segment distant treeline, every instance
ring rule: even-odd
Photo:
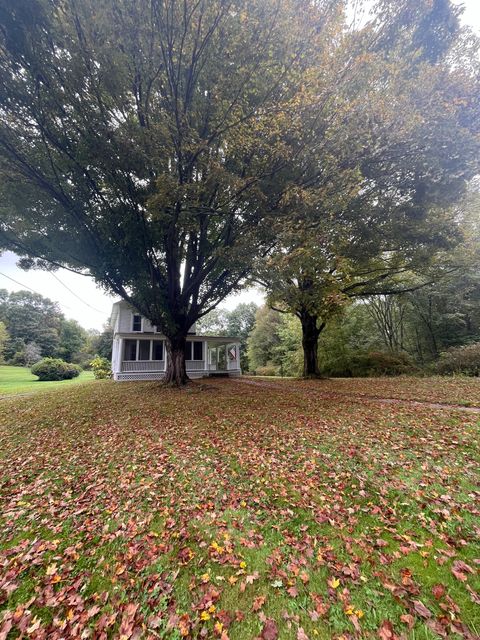
[[[0,288],[0,359],[10,364],[30,366],[43,357],[54,357],[85,366],[96,355],[111,358],[112,334],[111,329],[106,325],[103,332],[92,330],[86,331],[76,320],[66,319],[56,303],[38,294],[23,290],[11,293]]]
[[[399,295],[382,296],[360,299],[347,306],[329,322],[320,335],[318,349],[321,374],[327,376],[351,376],[390,375],[421,372],[445,374],[458,373],[480,375],[480,275],[463,273],[432,285]],[[302,333],[299,320],[291,314],[280,313],[265,306],[258,310],[254,327],[248,339],[248,358],[250,370],[258,374],[294,376],[301,375],[303,366]]]

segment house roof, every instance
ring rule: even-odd
[[[237,336],[219,336],[211,335],[191,334],[187,337],[194,338],[199,338],[208,339],[208,341],[220,343],[236,342],[240,342],[241,338]],[[119,313],[120,306],[132,307],[126,300],[119,300],[112,304],[112,310],[110,318],[110,322],[113,328],[114,324]],[[163,334],[141,333],[129,333],[117,332],[127,337],[138,338],[143,335],[151,338],[152,335],[164,338]]]

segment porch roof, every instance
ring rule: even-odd
[[[219,344],[224,344],[237,343],[241,342],[241,338],[234,336],[198,336],[198,335],[194,337],[205,339],[208,342]]]
[[[234,336],[212,336],[208,335],[189,334],[187,337],[187,341],[205,341],[216,344],[224,344],[237,343],[241,342],[241,338]],[[115,334],[118,338],[133,339],[150,339],[163,340],[166,338],[163,334],[152,332],[119,332]]]

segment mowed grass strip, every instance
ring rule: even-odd
[[[249,385],[242,381],[220,380],[194,383],[184,390],[167,389],[156,383],[99,383],[67,387],[55,393],[5,399],[0,407],[0,488],[3,507],[0,522],[0,631],[5,637],[60,638],[282,638],[401,638],[475,637],[480,633],[479,604],[478,416],[452,411],[403,406],[381,406],[355,399],[327,399],[314,392],[324,384],[287,381],[274,387]]]
[[[91,381],[94,379],[93,372],[89,371],[82,371],[78,377],[70,380],[56,381],[41,381],[35,376],[31,372],[29,368],[9,365],[0,365],[0,396],[24,393],[28,393],[49,391],[58,389],[75,384]]]

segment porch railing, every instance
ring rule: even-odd
[[[122,372],[165,371],[165,360],[158,360],[156,361],[122,361]],[[203,360],[199,361],[195,360],[186,360],[186,371],[199,371],[205,369],[205,363]]]
[[[195,371],[204,370],[205,368],[205,364],[204,360],[186,360],[186,370],[189,371]]]
[[[153,360],[151,361],[122,361],[122,371],[127,372],[157,371],[165,371],[165,360]]]

